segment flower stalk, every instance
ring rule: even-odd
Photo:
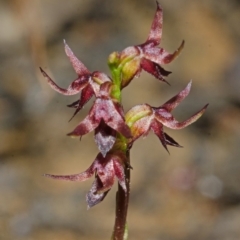
[[[127,240],[128,238],[127,216],[129,202],[130,192],[130,167],[130,151],[127,151],[126,156],[127,154],[127,163],[129,167],[125,167],[125,173],[126,185],[127,191],[125,192],[120,185],[119,183],[118,186],[118,190],[116,194],[116,203],[115,218],[115,222],[112,236],[111,240]]]
[[[135,78],[139,77],[143,70],[150,74],[160,81],[168,83],[165,79],[171,72],[166,70],[161,65],[168,64],[176,58],[184,47],[184,40],[175,52],[169,53],[159,46],[162,36],[162,30],[163,14],[162,9],[157,1],[157,8],[147,40],[143,43],[138,45],[127,47],[123,51],[111,53],[108,59],[108,65],[111,73],[111,77],[99,71],[92,72],[76,57],[71,49],[64,40],[65,51],[78,77],[65,89],[57,85],[44,70],[40,68],[43,75],[52,89],[63,95],[75,95],[80,93],[78,100],[67,106],[76,109],[70,121],[77,114],[92,97],[96,97],[88,114],[77,126],[73,131],[66,135],[80,138],[89,132],[94,131],[94,138],[99,150],[95,159],[88,169],[80,173],[69,175],[59,175],[45,174],[46,177],[62,180],[83,182],[94,176],[93,184],[86,196],[88,208],[95,206],[103,200],[114,184],[116,178],[118,181],[118,190],[116,196],[115,222],[111,240],[128,240],[127,216],[130,192],[130,173],[131,169],[130,158],[130,151],[135,141],[142,136],[147,136],[151,129],[156,136],[157,136],[164,148],[168,151],[168,146],[181,147],[176,141],[165,132],[165,127],[177,130],[184,128],[191,124],[201,117],[208,105],[206,105],[186,120],[182,122],[177,121],[172,115],[172,111],[186,98],[190,91],[191,87],[191,82],[181,91],[169,100],[158,107],[154,107],[147,104],[140,104],[135,106],[125,113],[122,104],[122,92],[131,82]]]

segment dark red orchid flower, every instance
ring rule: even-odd
[[[142,44],[128,47],[121,52],[114,52],[109,56],[108,63],[111,73],[112,79],[102,72],[96,71],[91,73],[84,65],[74,54],[64,40],[65,51],[74,69],[78,76],[66,89],[60,87],[40,68],[41,72],[51,87],[56,91],[64,95],[73,95],[81,93],[79,100],[67,106],[76,108],[73,118],[79,112],[92,96],[95,96],[95,100],[88,114],[69,135],[73,137],[80,137],[94,130],[95,141],[100,151],[94,161],[88,169],[81,173],[70,175],[57,175],[45,174],[46,177],[63,180],[74,181],[85,181],[94,175],[95,179],[90,190],[85,197],[88,204],[88,208],[92,207],[102,201],[112,187],[116,178],[123,191],[117,192],[122,194],[117,194],[117,214],[122,211],[123,215],[117,216],[121,220],[126,217],[125,210],[127,201],[122,201],[125,204],[124,209],[119,205],[121,201],[121,195],[128,199],[129,195],[128,187],[130,182],[128,171],[131,168],[128,153],[133,143],[141,136],[146,136],[152,130],[157,136],[161,142],[164,148],[168,151],[168,145],[177,147],[181,147],[174,139],[164,132],[164,127],[175,129],[181,129],[186,127],[200,118],[205,111],[208,105],[206,105],[188,119],[182,122],[177,121],[173,116],[171,112],[188,96],[191,88],[191,82],[187,85],[185,89],[159,107],[153,107],[147,104],[138,105],[129,110],[125,116],[121,100],[121,90],[129,84],[134,77],[138,77],[143,70],[151,74],[156,78],[166,83],[165,77],[171,73],[163,69],[162,65],[172,62],[179,54],[184,46],[184,41],[174,53],[170,53],[158,46],[161,42],[162,34],[163,15],[162,9],[157,1],[157,8],[147,40]],[[122,224],[116,223],[116,228]],[[125,222],[122,227],[125,228]]]
[[[131,132],[129,128],[125,122],[122,108],[120,104],[110,97],[110,95],[112,84],[111,82],[104,82],[101,86],[96,99],[89,113],[85,119],[70,133],[67,135],[75,137],[82,136],[94,130],[95,130],[95,140],[102,154],[105,156],[106,154],[112,147],[115,142],[116,136],[116,132],[118,132],[127,138],[131,138]]]
[[[146,41],[142,44],[134,46],[128,47],[120,53],[120,61],[123,65],[122,75],[123,74],[122,88],[128,85],[133,78],[139,76],[141,69],[151,74],[158,79],[165,82],[167,81],[163,78],[168,76],[171,72],[165,70],[160,66],[163,64],[167,64],[173,61],[180,53],[184,46],[184,40],[178,49],[173,53],[171,54],[162,48],[157,47],[160,43],[162,36],[163,13],[161,7],[157,1],[157,8],[151,28],[150,32]]]
[[[74,69],[78,76],[78,78],[72,82],[68,88],[64,89],[60,87],[48,76],[46,72],[45,73],[41,67],[40,69],[43,75],[47,80],[47,81],[52,88],[56,91],[64,95],[73,95],[77,94],[81,92],[81,95],[79,100],[67,106],[71,107],[75,107],[76,108],[75,112],[73,116],[70,120],[75,116],[90,99],[93,95],[97,95],[99,90],[102,83],[107,81],[111,81],[111,79],[105,74],[101,72],[97,71],[90,73],[90,72],[85,66],[74,54],[70,48],[66,43],[64,39],[65,50],[66,54],[68,57]]]
[[[86,200],[88,205],[88,208],[92,207],[100,202],[104,199],[108,192],[114,184],[115,177],[117,178],[120,185],[124,191],[127,191],[126,186],[124,169],[124,165],[126,160],[126,156],[121,152],[115,152],[113,153],[108,153],[104,158],[100,152],[90,167],[85,171],[81,173],[70,175],[57,175],[45,174],[44,176],[55,179],[73,181],[78,181],[80,182],[85,181],[92,177],[95,173],[95,179],[92,186],[90,190],[86,196]]]
[[[164,147],[168,152],[167,145],[173,145],[171,146],[181,147],[178,143],[163,131],[163,126],[173,129],[181,129],[186,127],[194,122],[199,118],[200,118],[206,109],[208,105],[205,106],[191,117],[183,122],[179,122],[172,116],[171,111],[178,106],[181,101],[189,94],[191,87],[191,81],[185,89],[172,98],[161,106],[157,108],[156,107],[152,107],[148,104],[138,105],[129,110],[125,116],[126,122],[130,128],[133,137],[131,141],[133,142],[141,136],[146,136],[149,132],[151,130],[156,134]]]

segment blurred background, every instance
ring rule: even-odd
[[[156,8],[155,0],[110,1],[90,0],[86,1],[80,0],[63,1],[51,0],[0,0],[0,7],[0,193],[0,239],[7,240],[96,240],[110,239],[114,218],[116,185],[102,203],[87,211],[85,195],[91,186],[93,179],[84,183],[56,181],[42,177],[42,173],[63,174],[71,174],[83,171],[91,164],[98,152],[91,134],[83,137],[81,141],[66,136],[88,112],[91,102],[69,123],[74,110],[65,106],[78,99],[78,96],[66,97],[52,91],[39,71],[40,65],[61,87],[66,87],[77,77],[64,53],[63,40],[64,38],[77,56],[91,71],[98,70],[108,73],[107,62],[108,55],[114,51],[120,51],[129,46],[142,43],[146,40]],[[160,0],[164,12],[164,26],[161,46],[170,52],[175,51],[183,39],[186,43],[182,54],[171,64],[164,66],[165,69],[173,72],[167,79],[172,86],[163,83],[144,73],[130,84],[123,94],[123,100],[125,111],[136,104],[145,103],[155,106],[159,106],[183,89],[192,78],[193,82],[191,93],[173,113],[178,120],[185,120],[207,103],[211,103],[205,114],[197,122],[185,129],[178,131],[167,130],[165,131],[185,148],[177,148],[169,147],[170,155],[164,150],[156,136],[151,133],[147,138],[139,140],[133,147],[131,155],[133,169],[132,173],[131,194],[128,219],[131,239],[150,240],[236,240],[240,239],[240,124],[240,2],[235,0],[177,0]]]

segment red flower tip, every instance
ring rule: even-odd
[[[71,104],[67,105],[68,107],[72,107],[76,108],[76,109],[73,115],[70,119],[69,121],[71,121],[73,118],[83,107],[91,98],[94,94],[94,92],[91,85],[89,83],[82,91],[80,97],[80,99],[76,101]]]
[[[51,87],[54,90],[64,95],[74,95],[80,92],[86,86],[88,82],[88,78],[86,76],[82,76],[77,79],[74,81],[72,83],[67,89],[64,89],[58,86],[47,74],[40,66],[40,70],[43,75],[46,79],[48,83]]]
[[[163,11],[159,3],[156,0],[157,8],[156,12],[154,18],[154,19],[152,23],[151,29],[146,42],[154,43],[154,45],[159,45],[162,37],[162,33],[163,19]]]
[[[67,44],[65,40],[64,39],[65,50],[66,54],[68,57],[74,69],[78,76],[79,76],[88,75],[86,76],[90,75],[90,72],[89,71],[85,66],[74,54],[70,48]]]
[[[166,109],[166,110],[170,112],[177,107],[180,103],[182,101],[187,97],[191,89],[192,83],[192,81],[190,81],[186,87],[186,88],[176,95],[162,105],[161,107]]]
[[[100,202],[104,199],[108,192],[111,188],[113,186],[115,177],[117,178],[119,183],[125,192],[127,190],[126,186],[124,169],[124,165],[126,161],[126,158],[124,154],[120,152],[115,152],[113,153],[108,153],[104,158],[100,152],[90,167],[84,172],[72,175],[57,175],[45,174],[44,176],[51,178],[60,180],[75,181],[79,181],[81,182],[87,180],[95,174],[95,179],[91,188],[86,197],[87,202],[88,204],[88,208],[92,207]]]

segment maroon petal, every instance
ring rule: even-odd
[[[184,41],[183,41],[180,46],[175,52],[171,54],[167,52],[167,51],[162,48],[152,47],[149,45],[147,45],[143,47],[144,57],[150,60],[151,61],[156,63],[160,65],[165,64],[167,64],[173,61],[180,53],[184,46]]]
[[[76,114],[81,110],[86,103],[90,100],[94,93],[92,89],[91,85],[88,85],[82,90],[80,100],[77,101],[67,106],[72,107],[76,107],[76,109],[73,115],[69,121],[71,121]]]
[[[103,156],[105,157],[106,155],[113,146],[115,142],[116,138],[116,131],[111,128],[108,126],[107,126],[102,120],[99,125],[95,130],[95,141],[98,146],[99,149]]]
[[[91,116],[88,115],[73,131],[66,135],[74,137],[81,136],[82,136],[94,130],[99,124],[99,122],[98,121],[94,121]]]
[[[187,84],[186,88],[169,100],[160,107],[167,109],[166,110],[170,112],[178,106],[182,100],[184,100],[188,95],[190,91],[192,82],[190,81],[188,85]]]
[[[167,151],[169,154],[169,151],[167,147],[167,145],[169,145],[177,147],[183,147],[179,145],[176,141],[163,131],[163,125],[160,123],[156,121],[153,121],[151,125],[151,128],[156,135],[157,135],[163,146]]]
[[[109,154],[104,158],[100,153],[98,156],[99,166],[98,164],[97,174],[103,185],[99,188],[97,188],[97,193],[100,193],[108,191],[113,185],[115,176],[118,178],[118,181],[124,191],[127,191],[126,183],[125,180],[124,163],[126,160],[126,156],[121,152],[114,152],[113,154]]]
[[[86,197],[86,201],[88,205],[88,209],[94,206],[102,201],[106,196],[108,192],[109,191],[98,193],[98,191],[97,190],[102,188],[103,186],[103,185],[99,177],[100,176],[96,176],[94,181],[90,190],[87,194]]]
[[[147,40],[146,43],[152,42],[153,44],[153,46],[159,45],[162,37],[162,31],[163,17],[163,13],[162,9],[159,4],[160,3],[156,2],[157,4],[157,8],[152,24],[150,32]]]
[[[70,48],[67,44],[65,40],[64,39],[65,50],[66,54],[68,57],[75,71],[78,75],[79,76],[85,75],[89,75],[90,73],[89,71],[85,66],[74,54]]]
[[[73,103],[67,105],[68,107],[73,108],[77,108],[79,104],[79,101],[81,100],[76,100],[78,101],[74,101]]]
[[[107,121],[105,121],[107,125],[114,129],[115,130],[120,133],[127,138],[131,138],[132,137],[130,128],[127,126],[122,118],[118,116],[113,116],[115,117],[110,118],[109,117]]]
[[[114,178],[115,174],[113,166],[112,156],[111,155],[107,155],[105,158],[100,152],[97,157],[98,161],[97,170],[97,174],[102,183],[102,186],[99,188],[97,188],[97,193],[99,193],[107,191],[113,186],[114,182]]]
[[[178,122],[169,112],[164,109],[158,109],[155,113],[155,118],[165,126],[172,129],[181,129],[186,127],[191,124],[197,120],[202,116],[206,109],[208,105],[208,104],[203,107],[203,108],[188,119],[182,122]]]
[[[127,191],[125,175],[123,164],[123,162],[127,161],[126,160],[126,157],[122,154],[120,155],[116,155],[112,157],[113,161],[113,165],[115,173],[115,175],[118,179],[118,181],[121,186],[125,192]]]
[[[103,176],[98,175],[100,180],[101,180],[102,184],[102,186],[97,188],[97,192],[95,193],[103,193],[109,191],[112,187],[114,183],[114,179],[115,175],[114,170],[113,172],[112,170],[111,174],[107,174],[106,177],[105,179],[104,177],[104,181],[100,178]],[[113,168],[111,169],[113,170]],[[112,165],[112,162],[111,163]]]
[[[52,89],[64,95],[74,95],[80,92],[88,83],[88,78],[84,77],[82,77],[73,81],[71,85],[66,89],[64,89],[60,87],[48,76],[46,72],[45,73],[41,67],[40,69],[43,75],[47,80]]]
[[[104,117],[104,115],[108,114],[108,106],[106,100],[102,100],[101,98],[97,98],[94,103],[87,116],[72,132],[67,135],[70,136],[81,136],[86,134],[92,131],[97,128],[101,121]],[[105,89],[104,89],[101,91],[102,97],[107,97],[107,90]],[[107,83],[105,84],[104,82],[103,86],[108,87]]]
[[[169,154],[169,151],[167,147],[167,144],[163,130],[163,125],[157,121],[156,120],[152,122],[151,127],[151,128],[153,131],[157,136],[161,142],[163,146],[167,151]]]
[[[113,103],[113,100],[109,98],[109,91],[108,91],[111,83],[107,82],[101,85],[101,89],[99,93],[99,97],[95,100],[94,104],[89,113],[87,117],[75,128],[73,132],[72,132],[67,135],[74,136],[81,136],[93,130],[100,124],[101,120],[102,120],[110,127],[123,135],[127,138],[131,138],[131,132],[129,128],[126,124],[122,115],[120,114],[121,110],[118,105]]]
[[[179,47],[174,53],[170,54],[164,50],[163,50],[162,54],[161,58],[162,56],[162,62],[163,64],[167,64],[173,61],[180,53],[184,47],[184,43],[186,42],[182,41],[181,45]]]
[[[164,133],[165,137],[165,138],[167,145],[169,145],[177,147],[182,147],[182,146],[178,144],[175,140],[166,133]]]
[[[164,76],[168,76],[171,72],[165,70],[159,65],[145,58],[142,58],[141,61],[141,65],[142,69],[151,74],[158,79],[164,82],[165,82],[170,85],[164,78]]]
[[[96,167],[95,166],[95,160],[92,165],[85,171],[81,173],[70,175],[56,175],[48,174],[44,174],[45,177],[47,177],[60,180],[75,181],[85,181],[89,179],[91,177],[92,177],[95,172]]]
[[[106,124],[110,127],[123,135],[127,138],[130,138],[131,136],[131,132],[129,128],[126,124],[122,115],[120,115],[121,110],[119,109],[117,104],[115,105],[112,100],[108,99],[107,100],[97,99],[96,102],[97,110],[95,116],[95,117],[99,122],[102,118]]]

